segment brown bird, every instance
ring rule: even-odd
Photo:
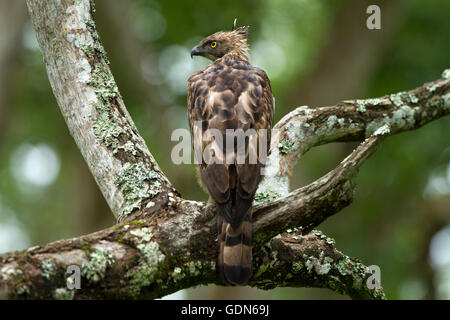
[[[229,32],[221,31],[208,36],[192,49],[191,56],[202,56],[214,61],[208,67],[193,74],[188,81],[188,114],[192,141],[199,166],[199,177],[218,207],[218,236],[220,244],[220,251],[218,259],[218,268],[224,281],[234,285],[245,285],[252,275],[252,205],[257,188],[262,176],[261,171],[263,167],[264,157],[269,152],[270,140],[270,130],[273,120],[273,99],[270,82],[264,71],[250,64],[248,40],[248,27],[241,27]],[[235,134],[229,140],[231,128]],[[238,140],[243,137],[242,142],[240,150]],[[231,140],[231,149],[226,145]],[[245,135],[236,134],[244,131]],[[256,154],[257,161],[253,161]]]

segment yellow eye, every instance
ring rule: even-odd
[[[212,47],[210,48],[215,48],[217,46],[217,42],[213,41],[215,42],[211,42],[210,46]]]

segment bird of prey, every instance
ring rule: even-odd
[[[233,285],[245,285],[252,275],[252,205],[257,188],[262,176],[263,163],[261,154],[268,154],[270,144],[270,129],[272,125],[274,104],[269,77],[262,69],[252,66],[250,62],[248,39],[248,27],[234,28],[230,32],[219,31],[207,37],[191,50],[191,56],[202,56],[214,61],[203,70],[194,73],[188,80],[188,115],[191,132],[191,141],[194,146],[195,154],[200,150],[199,171],[200,180],[216,204],[218,212],[218,237],[220,245],[218,268],[222,278],[227,283]],[[230,139],[232,147],[227,147],[229,132],[250,132],[257,133],[245,135],[240,150],[236,145],[242,136],[236,135]],[[205,161],[207,154],[214,156],[215,161]],[[252,161],[252,157],[258,149],[257,161]],[[206,135],[209,130],[216,134]],[[264,147],[266,152],[259,153]],[[218,137],[217,132],[223,136]]]

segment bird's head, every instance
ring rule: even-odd
[[[248,50],[249,50],[247,41],[248,35],[248,26],[243,26],[228,32],[220,31],[213,34],[205,38],[196,46],[191,50],[191,57],[196,56],[202,56],[214,61],[229,53],[237,53],[242,59],[249,60]]]

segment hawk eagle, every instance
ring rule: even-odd
[[[270,130],[273,120],[273,98],[269,79],[264,71],[250,64],[248,40],[248,27],[241,27],[229,32],[221,31],[208,36],[192,49],[191,56],[202,56],[214,61],[208,67],[193,74],[188,81],[188,113],[192,142],[196,154],[200,153],[199,168],[199,177],[218,207],[218,229],[220,248],[218,267],[223,280],[232,285],[243,285],[247,283],[252,274],[252,248],[251,244],[252,234],[252,204],[261,176],[263,166],[260,151],[267,156],[270,144]],[[241,150],[236,145],[236,141],[240,139],[239,135],[232,136],[233,147],[229,148],[227,144],[230,131],[245,133]],[[213,156],[216,161],[205,161],[205,155]],[[250,159],[258,149],[257,162]],[[207,131],[214,131],[215,135],[207,135]],[[253,134],[247,134],[250,130]],[[223,137],[217,136],[217,132]]]

